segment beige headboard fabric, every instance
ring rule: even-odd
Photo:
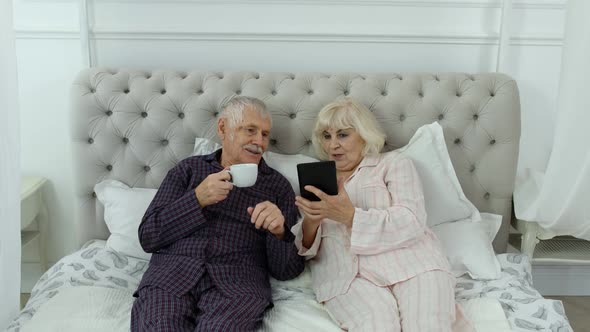
[[[71,88],[71,127],[75,168],[75,184],[77,201],[73,206],[82,240],[108,237],[102,214],[97,208],[93,186],[105,178],[114,178],[136,187],[157,188],[170,168],[191,154],[196,136],[216,140],[216,119],[223,105],[236,94],[257,97],[266,103],[273,117],[270,150],[281,153],[315,155],[309,140],[317,114],[323,106],[339,97],[351,96],[367,106],[375,115],[387,134],[385,151],[403,147],[420,126],[437,121],[443,126],[449,153],[465,194],[481,211],[504,215],[503,225],[494,243],[497,253],[506,250],[520,135],[520,106],[518,89],[515,80],[503,74],[493,73],[469,74],[457,73],[318,73],[238,72],[195,72],[116,70],[92,68],[81,72]]]

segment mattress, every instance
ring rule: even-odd
[[[129,315],[133,301],[132,295],[148,265],[148,261],[123,255],[105,247],[105,241],[94,240],[88,243],[80,250],[63,258],[45,273],[33,288],[29,301],[7,330],[11,332],[24,331],[82,331],[129,331]],[[572,331],[560,301],[545,299],[532,287],[530,263],[525,256],[513,254],[501,254],[498,258],[502,266],[502,278],[489,281],[478,281],[463,277],[459,278],[456,290],[456,297],[463,307],[466,314],[473,322],[478,332],[527,331],[536,330],[565,332]],[[307,268],[298,278],[287,281],[279,281],[271,279],[274,307],[266,313],[261,331],[341,331],[316,299],[311,287],[311,273]]]

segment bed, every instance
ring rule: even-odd
[[[512,78],[500,73],[292,73],[116,70],[92,67],[81,72],[73,84],[71,94],[71,124],[77,200],[72,206],[79,232],[86,243],[81,249],[63,258],[47,271],[36,284],[25,307],[6,331],[128,330],[133,293],[149,263],[149,257],[116,246],[137,246],[135,238],[113,240],[118,231],[112,227],[113,209],[97,191],[97,183],[118,182],[128,192],[143,191],[145,197],[156,190],[169,169],[179,161],[217,143],[215,127],[217,117],[224,103],[236,95],[253,96],[265,101],[274,119],[268,156],[290,181],[288,168],[298,160],[316,157],[309,141],[315,117],[324,104],[348,95],[365,104],[376,116],[387,134],[385,150],[404,149],[416,155],[437,146],[447,159],[439,164],[447,173],[437,175],[433,181],[447,174],[455,179],[443,191],[453,187],[474,212],[468,216],[432,226],[443,242],[458,276],[456,297],[478,331],[572,331],[560,301],[545,299],[533,288],[530,261],[525,255],[506,253],[520,132],[520,105],[517,85]],[[265,316],[261,331],[340,331],[317,301],[310,286],[310,272],[307,268],[298,278],[282,282],[271,279],[274,306]],[[417,135],[425,132],[428,127],[434,138],[440,130],[438,143],[419,146]],[[423,161],[430,164],[430,154]]]

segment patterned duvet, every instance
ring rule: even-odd
[[[19,315],[9,326],[7,331],[18,332],[25,323],[30,320],[39,308],[62,290],[69,287],[94,286],[133,291],[137,288],[140,280],[148,265],[148,261],[122,255],[105,247],[105,241],[91,241],[78,251],[63,258],[46,272],[34,287],[29,301]],[[456,294],[457,300],[467,300],[477,298],[493,298],[499,300],[513,331],[539,331],[568,332],[573,331],[565,315],[561,301],[545,299],[532,286],[531,268],[527,257],[519,254],[500,254],[498,258],[502,267],[502,277],[491,281],[477,281],[464,277],[458,279]],[[272,281],[273,287],[273,297],[275,304],[294,299],[309,302],[309,306],[314,306],[309,269],[302,276],[287,282]],[[279,310],[289,310],[289,306],[276,305],[266,316],[263,330],[271,330],[272,320]],[[329,316],[325,312],[322,317],[318,317],[318,322],[330,326]]]
[[[538,331],[569,332],[573,331],[568,321],[561,301],[546,299],[532,286],[531,266],[528,257],[520,254],[501,254],[497,256],[502,268],[501,278],[488,281],[475,281],[466,277],[461,277],[457,279],[456,296],[457,300],[485,297],[498,299],[502,306],[513,331]]]

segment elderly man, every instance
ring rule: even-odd
[[[145,214],[139,229],[140,242],[145,251],[153,253],[149,266],[135,294],[136,298],[132,311],[131,331],[254,331],[261,323],[265,309],[272,305],[268,274],[281,281],[296,277],[304,269],[304,262],[293,243],[294,237],[290,229],[296,222],[298,211],[294,203],[294,193],[288,181],[264,162],[262,155],[268,145],[271,126],[271,118],[262,101],[254,98],[236,97],[226,105],[217,124],[217,129],[223,148],[209,155],[189,157],[170,170]],[[230,181],[229,166],[241,163],[258,163],[258,179],[252,187],[237,188]]]

